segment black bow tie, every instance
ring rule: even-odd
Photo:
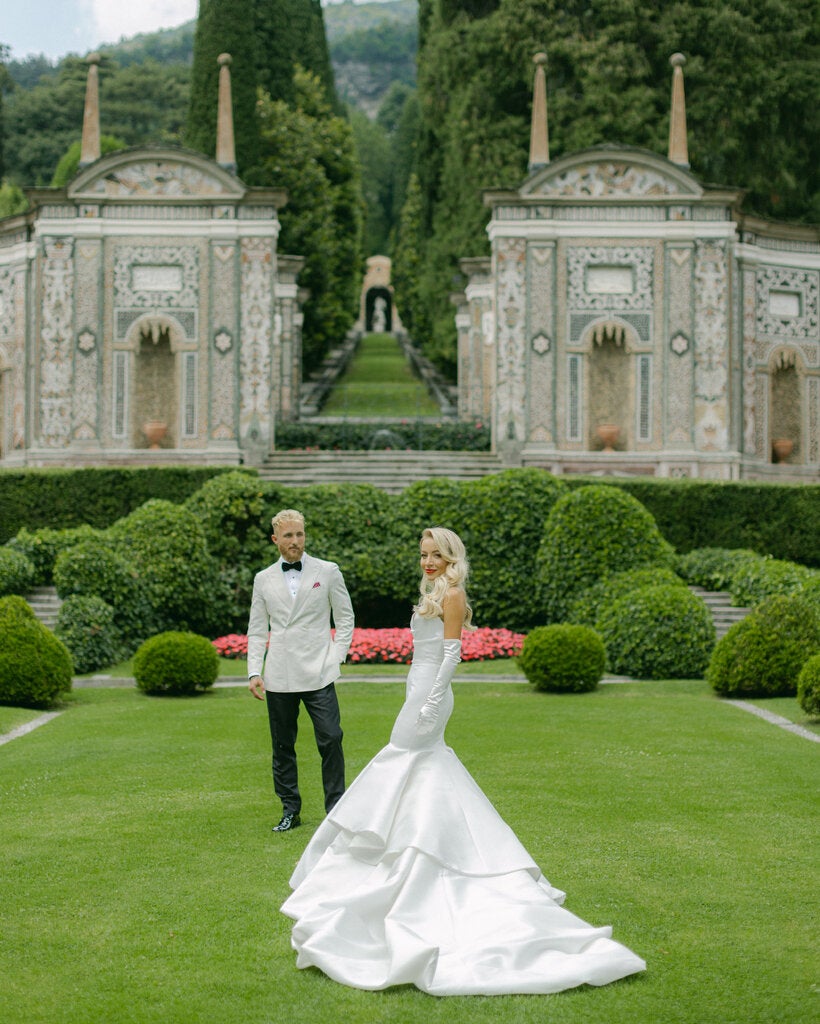
[[[282,569],[284,573],[290,570],[302,571],[302,562],[298,561],[291,563],[284,561],[282,563]]]

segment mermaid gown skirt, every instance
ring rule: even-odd
[[[367,765],[313,835],[290,880],[293,891],[281,909],[295,921],[291,936],[299,968],[316,966],[335,981],[369,991],[409,983],[433,995],[525,993],[550,993],[583,984],[603,985],[646,968],[644,961],[611,938],[610,927],[593,927],[563,908],[564,893],[552,887],[442,737],[454,701],[448,690],[435,731],[419,736],[415,722],[443,658],[442,620],[413,617],[414,657],[407,681],[407,694],[388,743]]]

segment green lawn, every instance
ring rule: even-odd
[[[439,406],[430,395],[426,387],[413,372],[397,340],[391,334],[370,334],[363,337],[348,368],[322,408],[323,415],[362,417],[398,417],[437,416],[440,411]]]
[[[546,1022],[553,1024],[807,1024],[817,1016],[814,892],[816,875],[817,746],[722,702],[700,681],[606,685],[589,695],[537,695],[525,684],[459,683],[448,740],[554,884],[568,891],[567,907],[594,924],[613,924],[615,936],[648,960],[647,973],[601,989],[585,988],[557,995],[435,999],[410,988],[375,994],[343,988],[315,971],[297,971],[289,944],[290,922],[277,911],[288,892],[287,879],[322,812],[318,762],[308,730],[300,737],[305,827],[280,837],[269,832],[279,813],[271,794],[269,740],[263,705],[238,687],[188,699],[148,698],[133,688],[76,690],[59,718],[0,749],[0,975],[3,1024],[263,1024],[294,1021],[358,1024]],[[349,777],[353,777],[386,740],[403,695],[403,685],[348,682],[340,686]]]

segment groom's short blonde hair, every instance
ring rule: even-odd
[[[271,524],[274,535],[278,532],[278,528],[282,523],[294,521],[300,522],[304,528],[305,519],[302,513],[293,509],[285,509],[280,511],[272,517]]]

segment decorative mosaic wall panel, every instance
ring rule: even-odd
[[[695,300],[695,347],[694,351],[695,421],[695,433],[696,447],[702,450],[726,450],[728,442],[728,315],[729,307],[727,247],[724,241],[698,240],[695,246],[694,296]]]
[[[813,377],[806,380],[807,424],[806,462],[816,465],[820,462],[820,378]]]
[[[667,248],[666,259],[666,283],[668,302],[667,324],[666,381],[665,436],[670,447],[690,447],[692,439],[693,343],[692,308],[692,275],[693,255],[691,246],[676,246]]]
[[[535,443],[552,443],[554,439],[554,420],[555,334],[553,300],[555,251],[553,246],[531,245],[528,250],[529,340],[528,347],[529,385],[527,389],[528,409],[528,440]]]
[[[132,323],[147,310],[172,311],[185,332],[187,340],[196,341],[196,314],[199,298],[199,253],[195,246],[139,246],[116,246],[114,253],[114,296],[115,320],[118,342],[124,339]]]
[[[768,373],[757,373],[755,377],[755,403],[756,411],[755,434],[755,453],[758,458],[764,461],[769,461],[768,439],[769,391]]]
[[[25,330],[26,320],[26,275],[23,268],[19,268],[13,278],[13,313],[8,318],[14,322],[14,343],[12,351],[12,365],[11,384],[13,397],[11,398],[12,408],[11,430],[13,450],[23,450],[26,442],[26,351],[25,344],[26,334]],[[7,390],[6,397],[7,404],[10,399]]]
[[[526,261],[526,242],[522,239],[500,238],[497,243],[496,258],[497,317],[496,322],[497,351],[496,408],[497,425],[496,436],[500,441],[523,441],[525,436],[526,385],[525,379],[526,325],[525,309]]]
[[[211,258],[210,319],[213,329],[213,335],[210,354],[210,400],[209,433],[212,439],[219,442],[236,439],[235,418],[236,372],[236,320],[237,316],[235,283],[236,263],[236,245],[216,244],[211,247]]]
[[[271,355],[273,336],[272,308],[273,304],[273,241],[269,239],[243,239],[241,243],[240,292],[240,430],[242,438],[263,446],[269,444],[272,433],[271,409],[272,403],[271,374],[272,370]]]
[[[820,272],[772,266],[758,268],[756,282],[757,312],[757,334],[792,339],[804,339],[820,343],[820,316],[818,312],[820,293]]]
[[[52,237],[43,239],[43,253],[41,261],[42,287],[39,381],[40,405],[40,444],[45,447],[63,447],[69,443],[71,422],[72,386],[74,270],[73,239]]]
[[[72,421],[72,438],[82,441],[91,441],[97,439],[99,430],[98,417],[98,383],[100,363],[100,331],[99,286],[101,271],[101,244],[97,241],[79,241],[77,245],[76,261],[75,320],[77,331],[74,358],[74,379]]]
[[[756,405],[756,360],[755,356],[756,340],[756,303],[755,286],[756,274],[754,268],[745,267],[742,272],[742,288],[743,298],[742,321],[743,419],[743,452],[761,459],[765,458],[765,453],[762,449],[762,439],[759,439],[757,430],[758,412]]]
[[[648,246],[584,246],[568,248],[568,304],[571,310],[593,310],[600,311],[623,310],[638,310],[651,312],[653,305],[653,249]],[[612,275],[611,291],[607,291],[606,278],[592,282],[592,290],[587,272],[602,268],[611,268],[619,273]],[[631,268],[631,281],[627,284],[623,282],[622,268]]]
[[[576,165],[563,173],[547,180],[537,191],[545,195],[598,197],[623,195],[652,197],[679,194],[681,186],[654,170],[624,162],[597,162]]]
[[[208,196],[219,196],[227,193],[225,184],[216,177],[196,168],[170,160],[143,160],[113,170],[90,185],[88,193],[112,198],[125,197],[129,198],[163,196],[173,197]]]

